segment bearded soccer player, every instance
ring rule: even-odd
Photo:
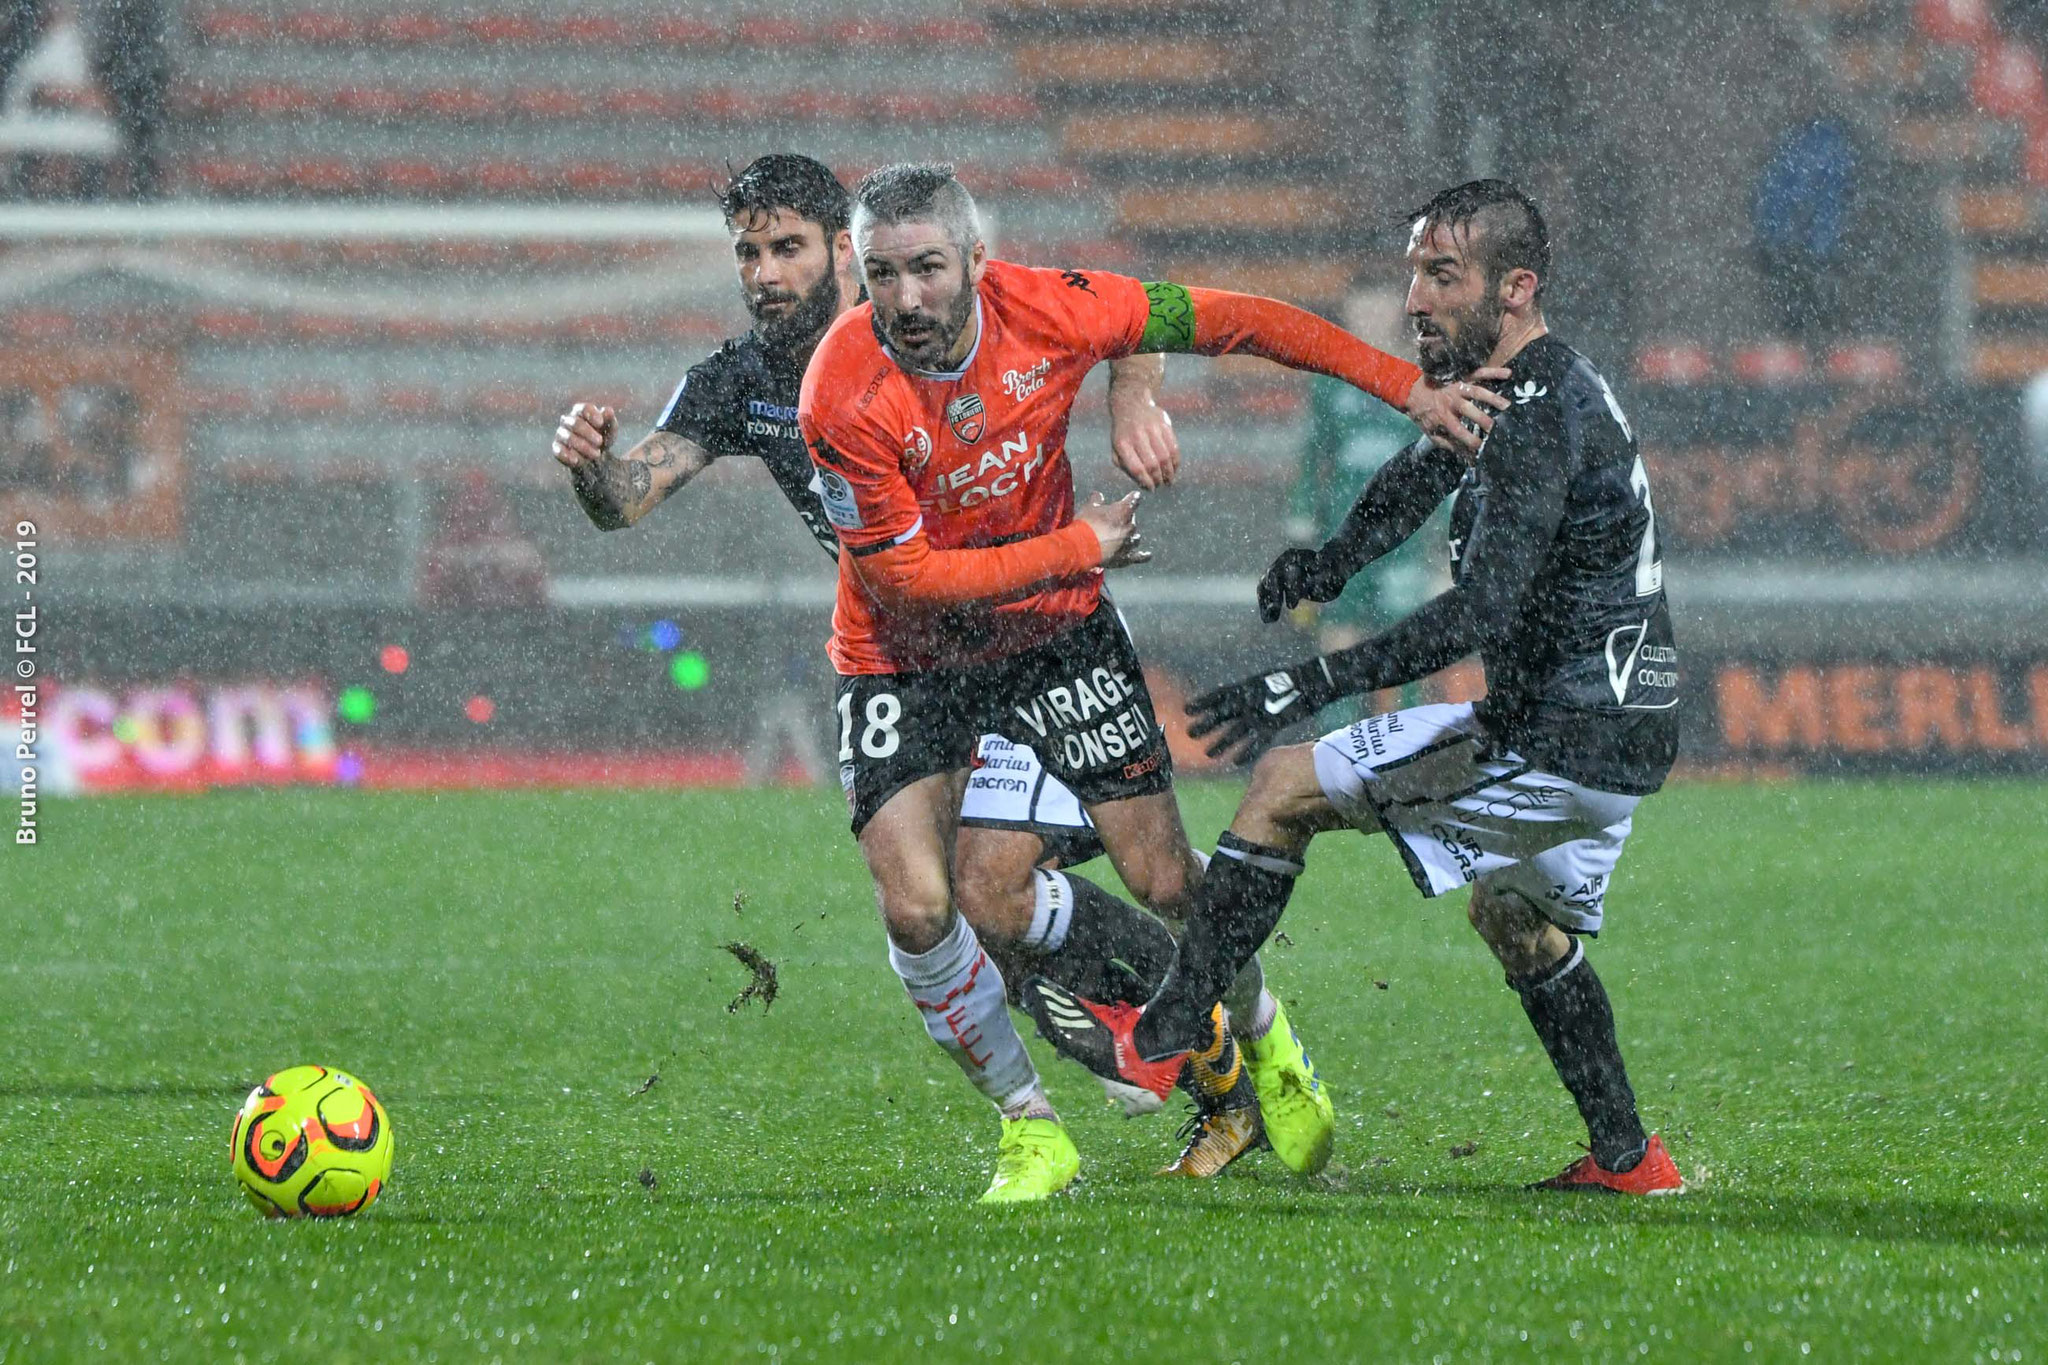
[[[1661,1138],[1645,1133],[1622,1060],[1610,1000],[1582,945],[1602,927],[1605,894],[1641,799],[1659,789],[1677,756],[1679,672],[1647,475],[1628,421],[1605,380],[1585,358],[1548,333],[1540,303],[1551,252],[1539,208],[1509,182],[1482,179],[1442,192],[1414,217],[1408,307],[1426,372],[1444,378],[1482,364],[1507,367],[1509,407],[1491,429],[1474,466],[1418,443],[1375,475],[1337,535],[1318,549],[1288,551],[1273,564],[1260,591],[1274,614],[1303,600],[1329,601],[1363,565],[1401,544],[1450,493],[1454,587],[1364,644],[1219,688],[1191,703],[1192,729],[1217,755],[1256,741],[1338,697],[1409,683],[1477,651],[1489,684],[1479,704],[1429,705],[1372,717],[1308,744],[1267,751],[1214,859],[1165,987],[1141,1009],[1088,1006],[1041,982],[1026,986],[1035,1012],[1057,1007],[1064,1049],[1124,1078],[1158,1084],[1159,1060],[1204,1042],[1209,1007],[1280,920],[1313,835],[1342,828],[1388,834],[1424,897],[1471,885],[1468,919],[1495,956],[1588,1128],[1591,1151],[1541,1187],[1650,1195],[1680,1192],[1684,1183]]]
[[[632,525],[717,459],[759,458],[814,538],[836,558],[840,546],[817,495],[817,479],[794,418],[802,374],[827,327],[860,298],[848,227],[849,195],[829,169],[811,158],[780,153],[760,158],[735,175],[721,196],[742,294],[755,326],[688,371],[652,432],[622,456],[612,451],[618,417],[610,408],[586,401],[573,404],[555,434],[554,455],[571,473],[573,490],[592,521],[606,531]],[[1102,847],[1077,798],[1042,768],[1030,747],[987,734],[960,804],[955,854],[962,912],[1016,981],[1041,971],[1082,991],[1145,998],[1158,985],[1174,950],[1165,925],[1113,896],[1077,897],[1059,868],[1096,857]],[[1183,1151],[1161,1174],[1211,1176],[1262,1140],[1255,1091],[1226,1057],[1219,1067],[1191,1067],[1187,1085],[1196,1109]],[[1159,356],[1133,356],[1113,363],[1110,382],[1112,457],[1142,487],[1172,481],[1179,460],[1171,423],[1153,399],[1164,368]],[[1112,1098],[1132,1113],[1158,1107],[1154,1095],[1106,1080]]]
[[[875,882],[892,961],[933,1036],[1002,1115],[1002,1134],[989,1203],[1044,1199],[1074,1178],[1079,1160],[1004,1009],[1005,988],[948,876],[953,817],[977,734],[991,730],[1030,744],[1087,809],[1123,882],[1153,910],[1177,919],[1201,873],[1172,798],[1170,763],[1129,635],[1103,592],[1101,569],[1142,561],[1131,499],[1076,508],[1064,443],[1074,393],[1095,363],[1146,351],[1246,352],[1340,376],[1413,413],[1427,431],[1477,444],[1460,423],[1489,421],[1479,406],[1306,312],[1269,300],[1095,273],[1030,269],[987,258],[972,199],[947,166],[894,166],[872,172],[854,192],[853,242],[872,302],[835,322],[806,372],[799,414],[842,551],[831,655],[839,677],[840,754],[854,831]],[[1317,1170],[1327,1160],[1335,1117],[1299,1041],[1248,953],[1224,993],[1273,1149],[1292,1170]],[[1233,1038],[1215,1009],[1212,1030],[1189,1065],[1227,1066]],[[1118,898],[1072,875],[1061,890],[1077,905],[1114,906]]]

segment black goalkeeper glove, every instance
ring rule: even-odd
[[[1270,623],[1278,620],[1282,613],[1293,609],[1305,600],[1321,603],[1333,600],[1343,591],[1350,576],[1330,564],[1319,549],[1291,548],[1284,551],[1275,559],[1258,585],[1257,598],[1261,619]]]
[[[1198,740],[1213,733],[1217,736],[1205,749],[1211,758],[1247,758],[1259,742],[1312,715],[1340,695],[1323,661],[1319,658],[1224,685],[1193,699],[1187,706],[1190,737]]]

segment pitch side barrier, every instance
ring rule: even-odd
[[[837,741],[823,650],[829,612],[814,606],[646,600],[633,604],[494,608],[68,606],[53,611],[35,713],[51,779],[89,790],[308,782],[371,785],[678,785],[745,780],[831,780]],[[1687,772],[1742,776],[1908,773],[2048,775],[2048,637],[1877,643],[1854,639],[1745,645],[1701,630],[1685,636]],[[1168,605],[1172,591],[1122,595],[1178,765],[1191,774],[1213,766],[1183,734],[1181,705],[1199,689],[1311,651],[1308,640],[1286,628],[1250,625],[1249,588],[1232,606]],[[1484,682],[1470,661],[1423,683],[1422,699],[1470,699]]]

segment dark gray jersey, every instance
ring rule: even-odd
[[[1380,635],[1324,661],[1331,680],[1351,692],[1407,683],[1476,651],[1485,665],[1488,691],[1477,712],[1496,743],[1582,785],[1625,794],[1645,794],[1659,788],[1677,755],[1680,665],[1666,603],[1649,482],[1632,432],[1607,383],[1583,356],[1545,335],[1514,357],[1504,392],[1513,405],[1497,416],[1472,468],[1424,440],[1389,461],[1365,490],[1343,529],[1324,550],[1349,572],[1408,537],[1446,493],[1456,492],[1451,521],[1454,587]]]
[[[1457,492],[1450,518],[1454,582],[1463,583],[1485,537],[1549,535],[1507,627],[1480,648],[1489,687],[1478,714],[1497,739],[1563,776],[1603,790],[1642,794],[1660,787],[1676,756],[1680,666],[1663,584],[1650,483],[1629,424],[1606,381],[1582,355],[1547,335],[1516,355],[1504,393],[1515,404],[1499,417]],[[1489,515],[1489,505],[1506,498],[1519,504],[1509,515]]]
[[[814,539],[836,559],[839,538],[825,517],[813,464],[798,427],[797,406],[803,370],[774,362],[752,334],[725,342],[716,352],[686,372],[655,427],[691,440],[714,458],[751,457],[761,460]]]

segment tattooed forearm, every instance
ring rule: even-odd
[[[599,462],[579,468],[573,483],[576,495],[592,522],[604,531],[628,527],[708,465],[711,456],[690,440],[661,430],[651,434],[623,456],[605,455]]]

